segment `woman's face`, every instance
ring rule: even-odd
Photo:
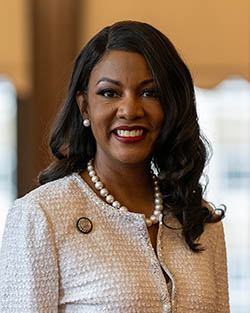
[[[146,62],[143,56],[137,53],[114,50],[104,56],[98,64],[94,67],[90,76],[87,94],[87,100],[81,93],[77,97],[77,101],[84,118],[90,118],[92,131],[96,141],[96,159],[106,162],[112,162],[117,161],[130,164],[135,163],[148,162],[154,148],[155,142],[159,134],[163,120],[164,113],[156,94],[156,86]]]

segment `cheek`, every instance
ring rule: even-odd
[[[91,122],[91,126],[93,134],[96,140],[99,141],[103,140],[109,136],[109,128],[111,123],[110,120],[109,116],[106,114],[101,110],[97,110],[89,113],[89,115]]]

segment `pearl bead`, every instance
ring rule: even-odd
[[[89,173],[90,178],[91,177],[96,176],[96,172],[93,170],[92,169]]]
[[[100,191],[101,196],[106,197],[109,193],[107,189],[106,188],[102,188]]]
[[[155,186],[158,186],[158,181],[156,180],[154,180],[153,183]]]
[[[109,194],[109,195],[106,196],[106,201],[111,204],[114,200],[114,196]]]
[[[162,204],[162,199],[160,198],[155,198],[155,203],[156,205],[161,204]]]
[[[160,192],[156,192],[154,195],[155,198],[161,198],[161,196],[162,196]]]
[[[158,222],[158,217],[153,215],[150,217],[150,219],[154,225],[155,224]]]
[[[98,176],[94,176],[92,177],[91,178],[92,182],[95,183],[99,181],[99,177]]]
[[[156,216],[159,216],[162,212],[159,210],[154,210],[154,213],[152,213]]]
[[[112,204],[113,207],[119,209],[121,205],[119,201],[115,200]]]
[[[103,187],[103,183],[99,181],[98,180],[95,184],[95,188],[98,190],[101,190]]]
[[[88,165],[87,169],[89,172],[94,170],[94,167],[92,165]]]
[[[159,211],[163,210],[163,205],[162,204],[159,204],[155,205],[155,210],[161,210]]]
[[[150,218],[146,218],[146,223],[147,227],[148,227],[152,226],[152,222]]]
[[[154,191],[157,192],[160,190],[159,186],[154,186]]]
[[[122,206],[118,209],[123,212],[125,211],[128,211],[128,208],[126,206]]]

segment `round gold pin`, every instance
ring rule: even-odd
[[[85,234],[89,234],[87,233],[91,232],[92,228],[93,228],[93,224],[92,224],[91,220],[86,217],[82,217],[80,218],[79,218],[76,225],[78,230],[82,233]]]

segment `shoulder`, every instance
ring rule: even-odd
[[[224,229],[222,221],[217,221],[213,222],[205,224],[204,229],[204,231],[201,236],[201,240],[199,241],[209,242],[213,243],[215,246],[218,242],[218,238],[224,238]]]
[[[22,200],[23,201],[33,202],[34,201],[38,201],[42,202],[45,198],[46,200],[51,199],[56,199],[62,196],[62,195],[66,195],[71,193],[77,190],[78,188],[76,176],[73,174],[68,176],[52,181],[40,186],[28,193],[26,195],[16,201]]]
[[[220,220],[220,216],[216,214],[215,210],[213,210],[211,206],[210,208],[212,213],[212,219],[208,222],[204,224],[204,228],[203,232],[200,236],[196,241],[199,244],[205,249],[209,247],[215,248],[219,239],[219,241],[223,241],[224,235],[224,230],[222,221]],[[167,227],[164,227],[164,231],[167,235],[168,240],[172,240],[174,242],[179,241],[182,245],[186,246],[186,244],[182,233],[183,229],[182,225],[176,217],[172,213],[168,213],[163,217],[164,223]]]
[[[53,211],[54,213],[52,214],[63,213],[62,208],[68,207],[69,208],[73,205],[79,200],[84,198],[85,184],[81,182],[81,178],[77,174],[73,174],[63,178],[44,184],[33,190],[21,198],[17,199],[9,213],[18,211],[18,214],[24,213],[33,215],[42,212],[46,215],[50,215]]]
[[[61,203],[67,201],[71,201],[76,198],[86,189],[85,185],[81,179],[79,175],[73,173],[71,175],[52,181],[40,186],[28,193],[24,196],[16,200],[15,203],[29,203],[33,205],[37,204],[43,207],[52,204],[56,205],[57,203]]]
[[[224,217],[224,210],[217,209],[211,204],[204,200],[202,200],[202,202],[203,206],[207,207],[211,214],[210,218],[209,219],[205,224],[204,227],[204,231],[202,235],[203,237],[208,236],[214,240],[217,240],[218,236],[223,237],[224,237],[224,230],[222,220]]]
[[[29,232],[33,229],[37,229],[37,232],[47,231],[52,229],[62,232],[66,229],[68,224],[76,221],[86,210],[88,206],[88,199],[86,183],[81,180],[80,176],[76,174],[72,174],[72,175],[50,182],[39,187],[30,192],[23,197],[16,200],[8,212],[5,229],[10,228],[16,233],[15,229],[22,229],[22,231]]]

